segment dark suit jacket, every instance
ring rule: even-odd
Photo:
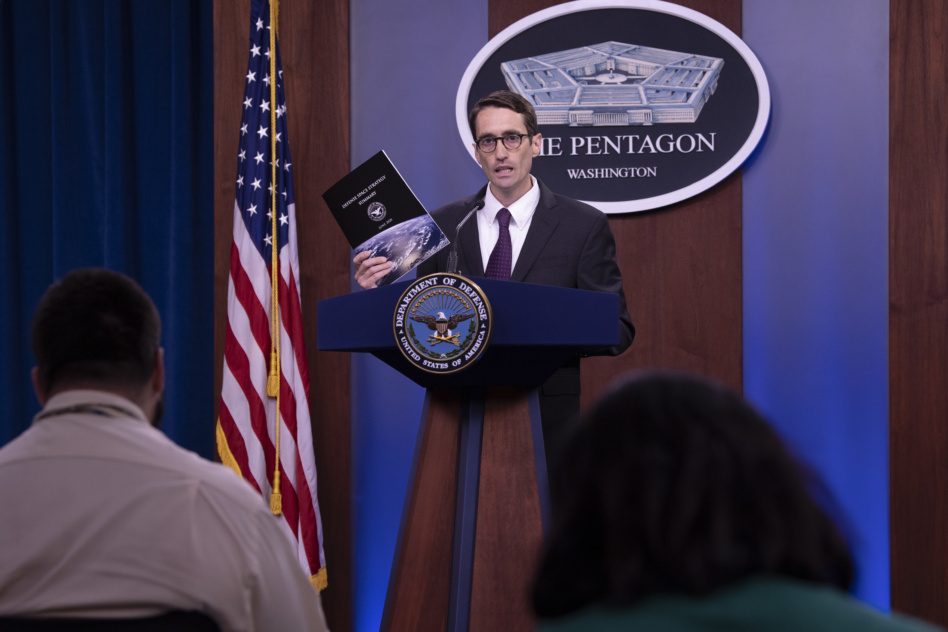
[[[619,295],[619,310],[617,316],[620,343],[615,347],[593,351],[589,354],[617,355],[629,347],[634,336],[634,329],[628,312],[619,269],[616,260],[615,240],[605,214],[589,205],[555,194],[539,181],[540,197],[528,233],[511,275],[513,281],[614,293]],[[579,413],[580,381],[579,356],[558,370],[538,389],[546,456],[549,464],[558,450],[569,421]],[[454,231],[464,217],[486,193],[486,185],[478,193],[436,209],[432,214],[442,231],[451,238],[452,244],[458,239],[458,273],[470,277],[485,277],[476,219],[472,216],[455,236]],[[447,270],[451,247],[442,250],[418,266],[418,277]]]
[[[590,354],[617,355],[629,347],[634,336],[634,329],[628,312],[619,269],[616,260],[615,240],[605,214],[589,205],[555,194],[539,181],[540,196],[528,233],[511,275],[513,281],[614,293],[619,295],[617,322],[620,343],[612,348],[591,351]],[[570,420],[579,414],[580,382],[579,356],[557,370],[539,389],[539,400],[547,463],[556,454]],[[436,209],[432,214],[439,226],[458,246],[458,272],[468,277],[483,277],[485,264],[482,260],[476,218],[470,217],[456,237],[453,232],[464,217],[486,193],[486,185],[478,193]],[[451,247],[442,250],[418,266],[418,277],[447,270]]]
[[[619,295],[619,345],[602,351],[601,355],[617,355],[629,347],[634,336],[634,329],[628,312],[619,269],[616,262],[615,241],[605,214],[589,205],[555,194],[539,180],[540,198],[523,246],[511,275],[511,280],[523,282],[614,293]],[[486,185],[477,194],[451,203],[435,210],[431,215],[453,243],[458,238],[458,269],[460,274],[473,277],[484,277],[484,271],[476,219],[472,216],[461,229],[457,238],[453,233],[457,225],[486,193]],[[418,277],[446,270],[451,247],[442,250],[418,266]]]

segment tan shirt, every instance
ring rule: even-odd
[[[224,630],[326,630],[320,598],[300,568],[287,539],[261,497],[233,472],[179,447],[148,422],[140,409],[126,399],[98,391],[72,391],[53,396],[28,430],[0,450],[0,615],[77,616],[149,616],[173,609],[196,610],[210,614]]]

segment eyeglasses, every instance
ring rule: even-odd
[[[531,137],[533,134],[522,134],[511,133],[498,137],[487,137],[478,139],[476,142],[478,149],[483,153],[491,153],[496,149],[498,140],[502,141],[506,149],[510,150],[514,150],[521,147],[523,137]]]

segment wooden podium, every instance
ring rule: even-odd
[[[317,349],[371,353],[427,389],[383,614],[382,631],[526,631],[534,628],[527,595],[549,516],[549,498],[537,387],[575,354],[619,344],[618,296],[565,288],[473,278],[491,303],[493,330],[487,350],[475,364],[457,373],[443,375],[424,372],[405,360],[396,346],[393,323],[397,301],[412,281],[319,301],[317,319]]]

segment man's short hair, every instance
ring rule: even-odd
[[[40,389],[48,393],[57,386],[80,382],[85,383],[141,386],[147,383],[153,372],[160,343],[160,317],[153,302],[137,283],[125,275],[108,270],[91,268],[72,271],[48,289],[40,301],[32,322],[32,348],[37,364]]]
[[[480,111],[487,107],[495,107],[509,109],[521,115],[528,133],[532,136],[538,134],[538,128],[536,112],[532,104],[519,94],[505,90],[494,92],[480,99],[469,113],[469,124],[472,135],[476,139],[476,118]]]

